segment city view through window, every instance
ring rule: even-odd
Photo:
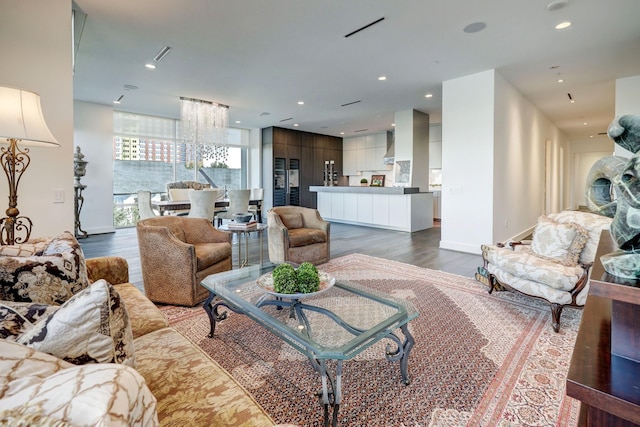
[[[113,161],[114,173],[113,193],[114,197],[114,226],[119,227],[133,226],[139,218],[136,199],[138,190],[151,191],[153,200],[166,199],[166,183],[178,181],[196,181],[208,184],[207,177],[219,188],[233,189],[246,188],[247,177],[246,154],[242,139],[248,137],[242,129],[229,129],[227,136],[228,146],[197,146],[179,141],[178,120],[115,112],[114,117]]]

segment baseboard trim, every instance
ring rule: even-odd
[[[98,234],[115,233],[116,230],[115,227],[103,227],[101,228],[92,228],[84,230],[85,231],[90,235]]]
[[[454,242],[440,241],[439,249],[444,249],[467,253],[481,255],[481,244],[476,245],[472,245],[463,243]]]

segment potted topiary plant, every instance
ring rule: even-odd
[[[367,186],[368,184],[368,180],[366,178],[362,178],[360,181],[360,185],[363,186]]]

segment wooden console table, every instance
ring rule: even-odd
[[[627,427],[640,425],[640,280],[623,279],[606,274],[599,257],[616,249],[608,231],[603,231],[591,275],[589,294],[584,310],[568,374],[566,388],[567,395],[582,402],[579,426]]]

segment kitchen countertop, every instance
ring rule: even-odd
[[[348,193],[359,193],[382,194],[415,194],[420,193],[419,187],[389,187],[355,186],[310,186],[308,191],[315,192],[325,192]]]

